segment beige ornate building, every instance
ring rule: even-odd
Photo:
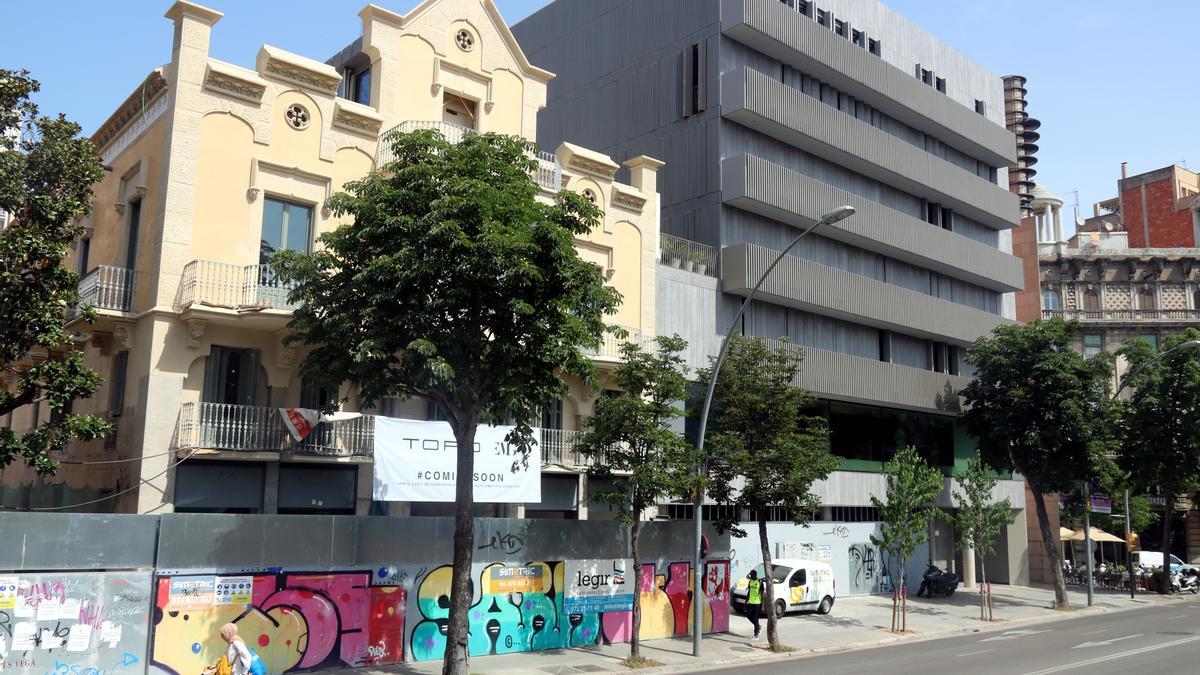
[[[347,387],[336,393],[308,387],[297,375],[304,353],[281,345],[292,310],[284,287],[263,262],[274,248],[309,249],[318,235],[344,223],[322,206],[344,183],[370,173],[387,160],[380,136],[391,129],[440,128],[450,139],[479,130],[533,137],[552,74],[530,65],[491,0],[426,0],[403,16],[370,4],[361,11],[362,35],[325,63],[265,45],[249,68],[210,57],[210,37],[222,13],[181,0],[165,14],[175,28],[170,63],[149,73],[93,137],[110,172],[95,188],[94,210],[68,264],[80,272],[82,301],[97,308],[101,318],[91,326],[75,320],[70,326],[91,367],[106,377],[103,390],[74,409],[110,418],[118,431],[109,439],[70,447],[71,461],[140,460],[115,464],[65,465],[50,486],[14,466],[3,476],[5,506],[59,506],[122,494],[89,507],[96,510],[351,513],[371,512],[373,434],[369,418],[323,424],[303,443],[292,443],[278,413],[278,407],[316,407],[333,395],[356,397]],[[536,178],[547,201],[561,188],[578,191],[604,207],[603,225],[575,243],[582,256],[598,265],[625,300],[613,322],[644,338],[655,333],[655,277],[658,252],[658,161],[643,156],[627,160],[629,184],[613,180],[622,167],[606,156],[565,143],[552,152],[539,152]],[[546,406],[541,443],[544,456],[542,502],[499,510],[532,517],[586,517],[588,488],[570,442],[582,419],[592,412],[597,392],[571,381],[569,398]],[[423,401],[384,401],[371,413],[420,419],[438,416]],[[594,354],[603,379],[618,360],[614,339]],[[436,514],[444,509],[434,504],[392,504],[391,513]],[[9,424],[24,427],[45,411],[21,410]]]

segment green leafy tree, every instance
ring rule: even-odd
[[[977,456],[968,461],[967,470],[956,478],[961,490],[955,489],[952,494],[958,505],[955,521],[962,535],[956,545],[962,551],[973,550],[979,566],[981,581],[981,620],[985,619],[984,613],[987,608],[987,619],[991,620],[991,607],[990,588],[987,583],[985,557],[995,552],[996,538],[1004,528],[1014,521],[1011,502],[1008,498],[993,502],[992,494],[998,482],[998,474],[984,463],[981,457]]]
[[[886,483],[886,502],[875,495],[871,495],[871,503],[878,512],[881,522],[881,537],[870,536],[872,543],[887,552],[893,560],[898,561],[899,573],[899,630],[906,631],[907,563],[916,548],[927,540],[929,523],[943,513],[933,504],[944,485],[942,473],[927,463],[912,445],[898,451],[885,465]],[[892,630],[897,628],[897,601],[894,595]]]
[[[1172,541],[1171,523],[1176,501],[1179,497],[1190,497],[1200,491],[1200,350],[1192,349],[1171,350],[1186,341],[1200,339],[1200,331],[1188,327],[1183,332],[1164,341],[1161,357],[1144,341],[1137,339],[1127,342],[1118,353],[1127,359],[1132,372],[1139,368],[1130,384],[1134,393],[1126,403],[1123,417],[1124,435],[1120,458],[1121,465],[1131,475],[1131,482],[1143,492],[1157,492],[1166,500],[1161,547],[1165,559],[1169,557]],[[1169,564],[1164,564],[1163,577],[1158,586],[1160,593],[1170,593]]]
[[[969,432],[979,440],[982,460],[999,470],[1019,472],[1028,481],[1040,527],[1044,548],[1055,576],[1055,606],[1060,609],[1069,607],[1059,548],[1055,543],[1045,503],[1048,495],[1074,490],[1094,474],[1094,460],[1106,447],[1110,406],[1104,385],[1109,364],[1105,357],[1086,359],[1071,348],[1079,323],[1058,319],[997,327],[990,338],[980,338],[967,352],[966,360],[975,367],[975,378],[962,392],[968,408],[963,416]]]
[[[687,395],[686,365],[681,355],[688,343],[677,336],[658,336],[653,351],[626,341],[621,346],[622,363],[613,371],[611,381],[620,391],[619,396],[598,398],[594,416],[585,420],[585,431],[577,448],[593,468],[588,473],[600,484],[614,487],[596,493],[593,499],[613,507],[621,524],[628,528],[635,589],[640,589],[642,570],[639,533],[646,510],[671,497],[681,495],[695,484],[690,475],[694,457],[693,447],[670,427],[683,414],[681,404]],[[629,660],[631,665],[640,665],[641,594],[635,590]],[[694,578],[701,579],[703,575],[697,570]]]
[[[596,227],[600,211],[578,195],[563,190],[550,205],[537,200],[538,188],[531,177],[533,145],[519,138],[493,134],[469,135],[460,143],[449,143],[435,130],[390,136],[396,159],[382,171],[350,184],[327,202],[335,214],[354,221],[320,237],[321,248],[310,254],[282,250],[273,258],[281,278],[297,283],[289,299],[297,304],[288,340],[313,346],[301,367],[302,376],[320,386],[349,382],[357,387],[367,407],[384,396],[417,397],[436,403],[446,414],[457,443],[454,554],[444,673],[465,674],[468,670],[468,607],[471,600],[472,524],[474,445],[477,424],[518,420],[512,441],[527,449],[532,442],[529,424],[544,403],[565,392],[564,372],[594,383],[594,366],[580,348],[596,348],[604,331],[603,315],[614,313],[620,295],[605,286],[599,270],[579,257],[572,241]]]
[[[814,399],[795,383],[804,353],[799,347],[770,348],[761,340],[736,336],[731,342],[716,382],[707,443],[709,494],[716,503],[731,506],[735,515],[746,509],[755,517],[766,578],[772,578],[772,567],[767,527],[768,507],[783,507],[796,525],[807,525],[820,507],[820,498],[811,491],[813,483],[828,477],[840,461],[828,451],[827,430],[824,418],[809,415]],[[763,603],[767,609],[768,639],[771,649],[779,649],[773,584],[767,583]],[[716,523],[739,538],[747,535],[735,516]],[[699,373],[700,382],[706,385],[712,376],[712,367]],[[827,612],[831,603],[821,599],[820,612]]]
[[[35,428],[23,433],[0,427],[0,469],[21,458],[40,475],[53,474],[59,466],[49,453],[64,449],[72,439],[91,440],[106,434],[110,427],[98,418],[70,413],[72,401],[90,397],[98,389],[102,378],[85,366],[82,350],[62,347],[70,343],[65,328],[65,310],[78,302],[78,276],[60,263],[82,231],[77,219],[90,211],[93,184],[102,179],[103,171],[94,144],[80,136],[80,127],[64,117],[40,117],[30,98],[40,87],[25,71],[0,70],[0,211],[7,211],[15,219],[0,235],[0,360],[0,417],[26,405],[47,403],[51,414]],[[85,307],[84,316],[90,322],[95,314]]]

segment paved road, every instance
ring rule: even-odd
[[[1015,628],[1002,632],[972,634],[851,652],[705,671],[711,674],[746,675],[753,673],[820,673],[824,675],[856,675],[874,673],[925,675],[944,673],[983,675],[1078,673],[1089,675],[1125,674],[1130,672],[1200,673],[1200,597],[1188,600],[1167,602],[1146,608]]]

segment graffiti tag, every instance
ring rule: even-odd
[[[505,533],[501,535],[493,534],[488,542],[482,544],[477,548],[480,550],[490,549],[499,551],[507,555],[514,555],[524,550],[524,543],[522,539],[510,533]]]
[[[843,538],[849,538],[849,532],[848,528],[842,525],[835,525],[830,531],[822,533],[825,535],[830,536],[835,536]]]

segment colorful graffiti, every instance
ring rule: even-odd
[[[469,652],[476,656],[626,642],[631,637],[631,611],[588,612],[568,614],[563,607],[567,588],[564,578],[564,562],[551,562],[534,562],[519,566],[533,582],[518,591],[495,590],[489,582],[495,568],[504,568],[506,564],[491,564],[482,567],[476,576],[475,597],[469,612]],[[641,637],[645,639],[690,635],[692,628],[691,605],[692,572],[689,562],[667,564],[665,574],[656,574],[656,564],[643,564],[640,588],[642,614]],[[413,629],[410,648],[415,661],[438,659],[444,655],[446,626],[449,614],[450,566],[443,566],[434,570],[419,581],[416,597],[420,621]],[[727,630],[729,615],[728,561],[706,563],[703,627],[706,632]]]
[[[151,578],[149,573],[81,572],[40,574],[20,573],[0,573],[0,673],[7,675],[79,674],[104,675],[133,675],[143,670],[148,621]]]
[[[272,674],[293,670],[313,670],[398,663],[404,660],[404,626],[406,595],[404,588],[369,586],[370,572],[335,573],[254,575],[251,604],[216,604],[178,609],[172,603],[171,583],[180,584],[196,577],[163,577],[158,579],[152,656],[154,664],[166,672],[193,674],[219,658],[225,647],[217,635],[221,624],[235,622],[242,636],[263,660]]]

